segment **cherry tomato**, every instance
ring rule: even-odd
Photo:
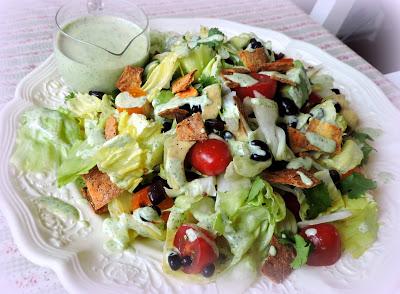
[[[320,96],[313,92],[309,95],[309,97],[308,102],[313,106],[321,103],[322,99]]]
[[[188,155],[190,160],[191,165],[197,170],[203,174],[210,176],[215,176],[220,174],[224,172],[229,163],[233,160],[229,150],[228,145],[223,141],[216,139],[209,139],[204,141],[196,143],[191,149]]]
[[[308,258],[307,264],[313,266],[326,266],[331,265],[337,262],[341,255],[341,240],[338,232],[336,228],[332,225],[327,223],[321,224],[308,226],[304,228],[300,231],[300,235],[304,238],[309,240],[312,243],[314,247],[310,254]]]
[[[204,268],[210,264],[214,263],[218,256],[218,251],[214,240],[214,236],[209,232],[195,225],[191,224],[184,224],[178,228],[177,232],[174,239],[174,245],[178,250],[182,258],[188,256],[190,257],[191,261],[190,266],[184,266],[182,269],[185,273],[190,274],[197,274],[201,272]],[[192,234],[196,236],[194,240],[190,240],[187,233],[189,229],[193,230]]]
[[[277,82],[274,80],[270,79],[270,77],[266,75],[255,73],[250,73],[251,76],[259,81],[259,82],[251,86],[245,87],[240,87],[234,88],[234,92],[235,90],[237,95],[240,99],[243,99],[247,97],[255,97],[256,95],[254,92],[256,91],[265,97],[271,99],[273,99],[274,95],[275,95],[277,87]]]

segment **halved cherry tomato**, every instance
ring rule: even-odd
[[[250,73],[251,76],[259,81],[259,82],[251,86],[245,87],[239,87],[232,89],[237,92],[236,93],[239,98],[243,99],[247,97],[256,97],[255,91],[256,91],[265,97],[271,99],[275,96],[276,91],[277,87],[277,82],[274,80],[270,79],[270,77],[266,75],[255,73]]]
[[[210,176],[215,176],[223,173],[228,165],[232,160],[228,145],[223,141],[216,139],[209,139],[201,142],[198,142],[193,146],[188,154],[191,165],[197,170],[203,174]]]
[[[192,224],[184,224],[178,228],[177,232],[174,239],[174,245],[178,250],[181,256],[181,257],[190,256],[191,260],[191,264],[182,268],[183,271],[188,274],[198,274],[208,265],[215,262],[218,257],[218,250],[215,243],[215,239],[210,232]],[[190,228],[197,237],[193,240],[190,240],[187,233]]]
[[[309,97],[307,103],[303,106],[301,110],[303,113],[307,113],[316,105],[321,103],[322,99],[319,95],[313,92],[309,95]]]
[[[304,228],[300,231],[300,235],[304,238],[309,240],[313,245],[313,249],[310,254],[308,258],[307,264],[313,266],[326,266],[331,265],[337,262],[341,255],[341,240],[338,232],[336,228],[332,225],[327,223],[321,224],[308,226]]]

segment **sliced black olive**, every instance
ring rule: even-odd
[[[277,55],[274,51],[274,56],[276,61],[283,58],[284,56],[284,54],[282,53],[278,53]]]
[[[187,104],[187,103],[179,107],[179,109],[185,110],[189,112],[190,114],[191,110],[190,104]]]
[[[154,205],[152,205],[151,208],[155,210],[160,217],[161,215],[161,210],[158,206]]]
[[[234,65],[234,61],[230,58],[224,60],[227,64]]]
[[[288,98],[285,98],[283,97],[277,101],[279,112],[280,116],[289,115],[295,115],[299,113],[299,110],[294,101]]]
[[[209,119],[205,121],[205,126],[207,133],[218,133],[223,131],[225,123],[221,120],[215,119]]]
[[[252,49],[261,48],[263,47],[262,43],[258,41],[254,38],[253,38],[251,39],[250,40],[250,45]]]
[[[196,179],[201,178],[201,176],[194,172],[190,171],[185,171],[185,175],[188,182],[192,181]]]
[[[215,270],[215,266],[214,264],[210,264],[205,267],[204,267],[202,271],[202,275],[205,277],[211,277],[213,274]]]
[[[334,106],[337,113],[339,113],[342,109],[341,105],[339,103],[335,103]]]
[[[202,113],[202,109],[200,105],[193,105],[191,109],[191,112],[192,114],[198,112]]]
[[[165,198],[166,200],[167,195],[164,189],[163,185],[161,181],[154,181],[150,186],[150,188],[148,194],[150,200],[153,205],[157,205],[161,203]]]
[[[332,169],[328,171],[330,172],[329,173],[332,180],[336,187],[337,186],[338,186],[340,182],[340,175],[338,171]]]
[[[170,267],[173,271],[177,271],[182,265],[181,258],[176,252],[173,252],[169,254],[168,258],[168,262]]]
[[[182,266],[185,267],[190,266],[192,264],[192,260],[191,256],[184,256],[181,261],[182,262]]]
[[[296,128],[297,127],[297,123],[298,123],[297,119],[292,121],[291,121],[288,125],[293,128]]]
[[[276,161],[274,159],[271,165],[268,169],[268,170],[273,171],[277,171],[285,169],[288,163],[287,161]]]
[[[257,161],[266,161],[270,159],[271,157],[271,153],[270,153],[268,145],[264,142],[260,140],[254,140],[249,143],[254,146],[258,146],[259,148],[265,152],[265,154],[263,155],[258,154],[254,153],[250,155],[250,159]]]
[[[100,91],[89,91],[89,95],[94,96],[100,99],[102,99],[102,98],[105,93]]]
[[[226,130],[222,132],[222,136],[224,140],[229,140],[234,138],[234,135],[229,131]]]
[[[172,126],[172,122],[167,120],[165,121],[164,121],[162,130],[160,131],[162,132],[166,132],[170,130]]]
[[[341,94],[340,90],[336,88],[332,88],[331,91],[332,91],[336,94],[338,95]]]

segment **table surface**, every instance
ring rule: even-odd
[[[379,86],[396,107],[400,108],[400,91],[378,71],[313,20],[306,14],[292,3],[286,0],[252,0],[248,1],[238,0],[195,0],[135,0],[134,2],[143,8],[150,18],[163,17],[205,17],[220,18],[271,29],[282,32],[293,38],[310,42],[357,69],[365,74]],[[47,58],[52,53],[52,36],[54,28],[54,16],[57,9],[65,0],[15,0],[11,3],[0,3],[0,107],[13,98],[16,85],[25,75],[31,71]],[[15,293],[66,293],[52,270],[35,265],[22,256],[13,241],[10,230],[4,217],[0,214],[0,287],[11,290]]]

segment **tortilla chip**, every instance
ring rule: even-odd
[[[269,254],[262,267],[262,273],[274,283],[281,283],[291,274],[293,270],[291,264],[296,256],[296,252],[294,248],[290,245],[285,245],[279,242],[277,237],[274,235],[271,240],[270,245],[274,247],[276,251],[276,255],[270,255]]]
[[[144,70],[143,68],[139,67],[125,66],[124,70],[116,84],[116,87],[122,92],[127,91],[131,88],[135,87],[140,88],[142,81],[141,76]]]
[[[260,65],[259,69],[262,71],[269,71],[286,72],[292,68],[293,68],[293,59],[287,58],[286,58],[270,63],[265,63]]]
[[[269,75],[270,79],[280,82],[284,84],[287,84],[292,86],[296,86],[297,84],[297,83],[289,79],[284,77],[285,76],[275,75]]]
[[[236,73],[240,73],[245,74],[250,73],[249,69],[248,69],[244,67],[236,67],[234,68],[230,68],[222,69],[221,72],[222,75],[230,75]]]
[[[319,135],[324,137],[335,141],[336,143],[336,149],[335,154],[337,154],[341,152],[342,135],[342,129],[336,126],[317,119],[312,119],[309,124],[309,125],[307,129],[308,132],[313,132]]]
[[[105,125],[104,135],[106,140],[109,140],[118,135],[118,122],[116,118],[112,115],[110,115],[107,119]]]
[[[320,180],[315,177],[312,173],[308,171],[303,168],[297,169],[287,169],[276,171],[266,171],[262,174],[264,179],[273,184],[285,184],[304,189],[305,188],[311,188],[319,184]],[[300,172],[309,178],[313,182],[309,185],[305,184],[301,179]]]
[[[95,213],[100,215],[103,214],[108,213],[108,206],[106,205],[101,208],[96,210],[92,201],[91,200],[91,196],[89,194],[88,189],[87,187],[83,187],[81,190],[81,193],[84,198],[89,202],[92,208]]]
[[[181,92],[186,90],[191,84],[194,80],[194,76],[197,70],[195,69],[189,73],[173,81],[171,89],[173,93]]]
[[[309,143],[308,139],[306,138],[305,134],[294,128],[290,127],[288,127],[288,132],[289,146],[292,151],[297,154],[298,153],[306,151],[319,151],[319,148]]]
[[[177,138],[178,140],[187,141],[203,141],[207,139],[208,138],[204,125],[201,114],[197,111],[196,113],[177,124],[176,129]]]
[[[267,63],[269,61],[267,56],[264,50],[264,48],[257,48],[252,52],[244,50],[243,50],[239,52],[239,56],[245,66],[252,72],[258,72],[261,68],[262,65]]]
[[[159,113],[158,116],[169,119],[176,119],[178,122],[178,119],[182,118],[182,116],[187,117],[189,113],[189,112],[183,109],[181,109],[177,107],[178,108],[167,109]]]
[[[190,86],[190,87],[183,91],[177,93],[176,95],[180,97],[181,98],[195,97],[198,96],[198,91],[192,86]]]
[[[118,187],[111,181],[109,176],[105,173],[101,172],[96,166],[89,171],[89,173],[82,176],[86,184],[88,193],[89,201],[92,205],[95,211],[99,210],[109,203],[112,200],[120,195],[124,190]]]

